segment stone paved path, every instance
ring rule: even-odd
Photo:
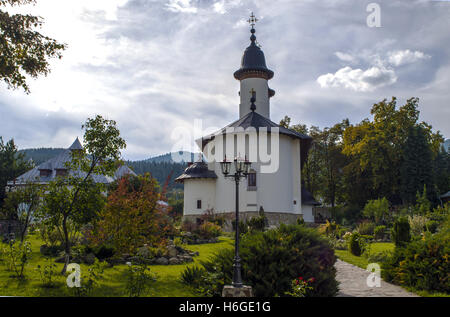
[[[417,295],[407,291],[400,287],[383,281],[381,281],[381,287],[368,287],[366,282],[369,275],[369,272],[358,267],[338,259],[335,265],[337,271],[337,275],[336,277],[339,282],[339,288],[340,290],[337,297],[417,297]]]

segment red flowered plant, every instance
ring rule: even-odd
[[[290,292],[285,292],[285,294],[294,297],[305,297],[308,290],[312,290],[314,288],[310,285],[316,280],[314,279],[316,278],[312,277],[307,280],[306,281],[303,277],[299,276],[299,277],[293,280],[291,285],[292,287],[292,291]]]

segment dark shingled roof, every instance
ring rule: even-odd
[[[448,192],[440,196],[440,198],[450,198],[450,191],[448,191]]]
[[[216,180],[217,176],[215,172],[208,169],[208,165],[204,162],[195,162],[186,168],[183,174],[176,178],[175,181],[180,183],[184,182],[185,179],[206,178],[212,178]]]
[[[75,141],[73,143],[69,148],[69,150],[82,150],[83,148],[80,142],[78,136]]]
[[[317,202],[309,191],[307,191],[303,186],[301,190],[301,194],[302,204],[305,205],[310,205],[317,206],[322,204],[318,202]]]
[[[245,129],[250,127],[254,127],[258,132],[260,128],[267,128],[268,134],[271,130],[271,128],[279,128],[279,133],[294,138],[300,139],[301,145],[301,167],[307,159],[308,151],[311,145],[312,139],[311,137],[297,132],[293,130],[285,128],[275,123],[256,112],[252,111],[247,114],[238,120],[232,123],[220,130],[215,133],[209,135],[202,138],[202,146],[204,146],[215,138],[215,135],[222,134],[226,134],[226,129],[231,127],[234,128],[238,128],[239,127]]]
[[[252,34],[250,38],[251,42],[250,46],[246,48],[241,60],[241,68],[234,73],[234,77],[240,81],[242,75],[248,72],[258,71],[265,73],[268,79],[273,78],[274,72],[267,68],[264,54],[262,50],[256,44],[255,30],[252,27]]]

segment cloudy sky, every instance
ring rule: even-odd
[[[276,74],[269,84],[277,93],[271,100],[271,120],[277,122],[287,114],[293,122],[326,127],[347,118],[356,123],[369,116],[371,105],[385,98],[398,97],[400,104],[412,96],[420,98],[421,119],[430,123],[446,137],[450,138],[450,1],[408,0],[365,1],[361,0],[97,0],[37,0],[38,4],[19,10],[42,16],[46,22],[42,32],[69,45],[62,60],[52,61],[52,74],[30,81],[31,94],[9,90],[0,82],[0,134],[5,139],[14,138],[20,148],[37,147],[68,147],[76,136],[82,136],[81,124],[89,117],[99,114],[116,121],[128,145],[123,154],[125,159],[141,159],[171,151],[176,140],[171,137],[175,128],[193,129],[195,119],[203,119],[203,128],[224,126],[238,118],[239,82],[233,78],[233,72],[238,69],[243,51],[249,44],[249,25],[245,22],[252,10],[260,20],[256,27],[257,39],[265,54],[267,64]],[[381,27],[367,27],[367,5],[376,1],[381,7]]]

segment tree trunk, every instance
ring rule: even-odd
[[[63,226],[63,230],[65,242],[65,261],[64,266],[61,272],[62,275],[65,275],[70,259],[70,255],[71,251],[70,246],[70,241],[68,233],[67,224],[67,216],[64,216],[62,226]]]

